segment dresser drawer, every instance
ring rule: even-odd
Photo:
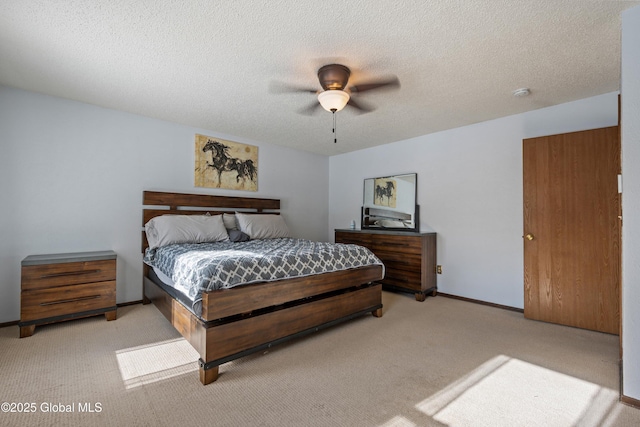
[[[116,282],[112,281],[83,284],[78,284],[45,289],[38,289],[21,292],[21,321],[25,322],[59,316],[112,307],[116,306]]]
[[[407,254],[413,254],[421,256],[423,250],[422,245],[422,240],[418,237],[415,238],[411,237],[391,235],[383,235],[373,243],[372,248],[374,252],[380,251],[393,252]]]
[[[405,265],[407,269],[414,269],[420,270],[422,262],[422,256],[419,254],[408,253],[396,251],[398,252],[394,252],[392,248],[386,248],[382,250],[378,248],[372,251],[386,264],[396,264],[399,266]]]
[[[354,244],[359,245],[367,247],[370,247],[372,243],[370,235],[359,234],[355,233],[343,232],[336,232],[335,237],[335,243]]]
[[[384,285],[389,285],[407,289],[413,291],[419,291],[423,290],[422,287],[421,277],[420,273],[403,271],[392,269],[387,269],[385,272],[385,278],[380,282]]]
[[[91,261],[78,262],[59,263],[24,266],[22,268],[22,291],[28,290],[42,289],[60,286],[98,282],[111,281],[116,279],[116,259],[111,260]]]

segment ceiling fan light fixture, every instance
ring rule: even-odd
[[[319,93],[318,96],[318,100],[323,108],[327,111],[334,112],[341,111],[346,105],[349,102],[350,96],[347,92],[340,90],[326,90]]]

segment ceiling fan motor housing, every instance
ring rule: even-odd
[[[318,71],[318,77],[323,90],[344,90],[348,82],[350,75],[350,70],[346,66],[338,64],[332,64],[321,67]]]

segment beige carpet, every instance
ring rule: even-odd
[[[154,306],[135,305],[118,309],[118,320],[110,323],[99,317],[40,327],[32,337],[19,340],[17,326],[0,329],[0,402],[14,403],[9,409],[35,409],[35,413],[0,412],[0,425],[32,426],[97,425],[130,426],[389,426],[640,426],[640,410],[619,403],[618,337],[609,335],[526,320],[518,313],[441,297],[416,302],[411,295],[384,293],[384,317],[367,316],[221,366],[219,381],[203,387],[198,378],[195,352],[172,328]]]

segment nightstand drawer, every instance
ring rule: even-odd
[[[59,316],[106,308],[115,307],[116,303],[115,287],[115,281],[109,281],[85,284],[79,284],[46,289],[40,289],[21,292],[21,321],[25,322]]]
[[[22,266],[22,291],[28,290],[48,288],[59,286],[109,281],[115,280],[116,276],[116,260],[91,261]]]

